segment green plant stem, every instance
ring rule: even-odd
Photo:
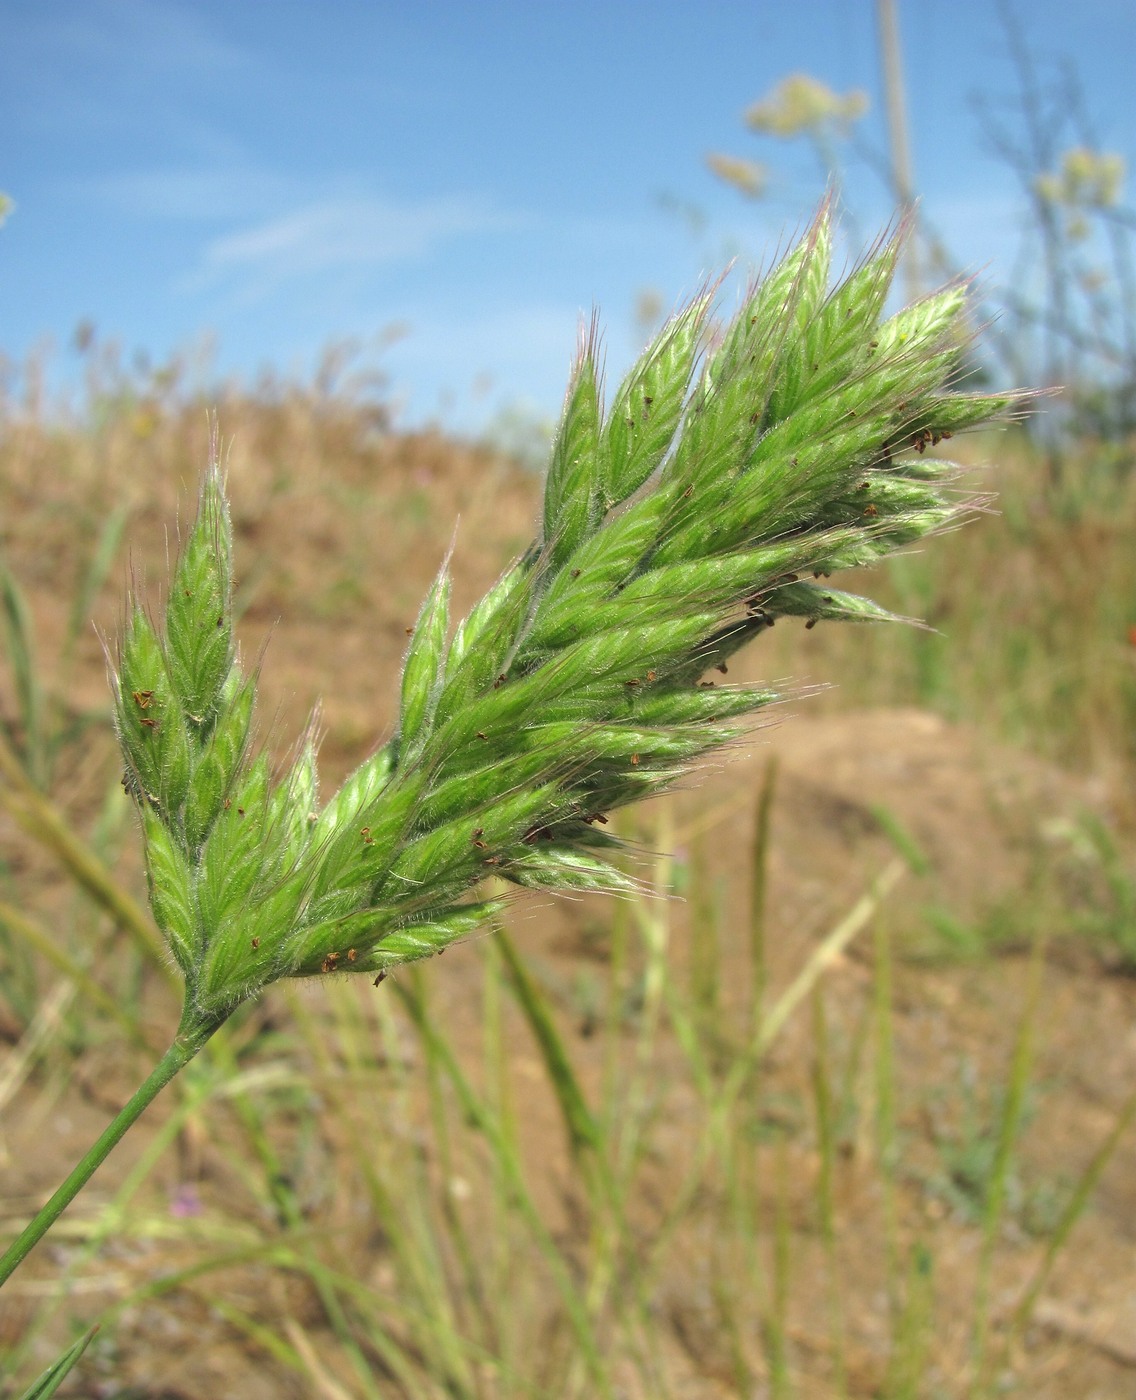
[[[995,1155],[984,1211],[982,1247],[978,1263],[975,1315],[972,1336],[972,1396],[982,1397],[990,1393],[987,1346],[990,1328],[990,1285],[995,1243],[1002,1222],[1013,1155],[1020,1132],[1032,1065],[1044,971],[1044,937],[1039,931],[1034,938],[1028,971],[1025,1005],[1015,1044]]]
[[[1132,1092],[1123,1104],[1112,1128],[1079,1179],[1046,1245],[1044,1253],[1031,1281],[1014,1311],[1010,1325],[1009,1340],[1014,1343],[1029,1324],[1038,1299],[1048,1280],[1057,1257],[1083,1212],[1096,1185],[1125,1133],[1136,1118],[1136,1092]]]
[[[222,1022],[215,1020],[203,1023],[189,1016],[183,1016],[182,1024],[173,1042],[148,1076],[48,1201],[0,1258],[0,1287],[4,1284],[89,1180],[120,1140],[162,1090],[204,1046]]]

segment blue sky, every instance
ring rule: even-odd
[[[476,433],[510,404],[542,417],[557,413],[581,315],[599,306],[611,379],[643,341],[634,308],[647,287],[672,306],[733,255],[756,264],[809,215],[823,183],[805,150],[746,132],[741,113],[785,74],[805,69],[841,92],[859,86],[872,100],[863,135],[884,144],[874,4],[867,0],[511,3],[404,0],[0,0],[0,186],[16,204],[0,235],[0,350],[16,361],[50,343],[55,383],[78,372],[71,338],[78,321],[154,359],[209,340],[215,374],[308,373],[327,342],[354,336],[383,365],[402,425],[438,421],[453,431]],[[1013,90],[1005,36],[990,0],[899,0],[917,187],[960,261],[992,282],[1011,277],[1019,200],[1007,171],[984,150],[971,97]],[[1076,64],[1101,144],[1132,159],[1136,8],[1129,0],[1028,0],[1018,10],[1038,58]],[[710,150],[763,160],[776,171],[767,198],[748,203],[706,170]],[[847,195],[866,237],[890,210],[878,184],[853,169]]]

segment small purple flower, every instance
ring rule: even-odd
[[[197,1217],[203,1214],[204,1207],[199,1195],[195,1186],[189,1183],[181,1183],[171,1195],[170,1202],[170,1212],[173,1217],[180,1219]]]

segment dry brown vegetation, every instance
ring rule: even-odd
[[[0,1351],[25,1383],[83,1320],[108,1319],[66,1395],[117,1396],[507,1396],[598,1394],[566,1317],[564,1283],[607,1300],[592,1328],[610,1395],[964,1396],[1004,1388],[1034,1398],[1136,1394],[1132,1137],[1121,1138],[1080,1211],[1076,1191],[1131,1104],[1136,1057],[1136,877],[1131,838],[1136,688],[1132,478],[1097,469],[1088,444],[1061,497],[1043,489],[1028,441],[1010,433],[969,445],[977,457],[999,460],[1000,513],[889,567],[867,590],[942,630],[779,627],[744,663],[746,674],[839,684],[798,700],[700,783],[625,820],[649,893],[628,903],[518,900],[508,922],[613,1151],[631,1153],[617,1209],[565,1132],[557,1083],[515,1004],[498,944],[477,941],[400,983],[431,1028],[422,1035],[390,989],[343,979],[294,993],[274,990],[240,1019],[220,1051],[156,1107],[3,1297]],[[388,729],[407,629],[460,517],[454,560],[455,607],[462,612],[530,537],[540,483],[494,453],[427,435],[399,437],[358,400],[313,390],[235,397],[220,406],[234,512],[242,646],[262,658],[263,738],[281,754],[322,701],[324,783],[330,788]],[[137,843],[111,734],[100,633],[114,637],[128,580],[159,589],[209,444],[206,409],[144,395],[108,403],[100,421],[62,428],[10,406],[0,427],[0,559],[26,602],[35,706],[10,638],[0,710],[8,741],[65,819],[137,899],[144,893]],[[14,1230],[129,1093],[148,1055],[0,912],[0,1084],[4,1227]],[[9,781],[0,818],[0,903],[32,920],[126,1012],[140,1039],[161,1039],[177,1015],[165,981],[20,824]],[[753,1034],[756,986],[769,1008],[897,852],[914,864],[798,1008],[725,1113],[720,1093]],[[432,1035],[441,1035],[507,1144],[476,1120]],[[1029,1317],[1014,1314],[1053,1241],[1061,1246]],[[537,1230],[507,1178],[508,1142],[515,1142]],[[772,794],[768,847],[754,837],[762,793]],[[101,540],[111,563],[92,578]]]

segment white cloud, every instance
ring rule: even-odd
[[[481,200],[458,196],[417,202],[385,200],[369,196],[321,200],[213,239],[204,247],[204,267],[214,273],[250,272],[274,282],[329,269],[374,266],[427,255],[441,243],[464,236],[514,230],[528,222],[524,216],[499,210]]]
[[[252,217],[268,205],[282,203],[286,197],[288,184],[282,177],[242,166],[225,165],[214,168],[135,170],[73,182],[70,187],[83,199],[107,205],[116,212],[136,217],[217,222]]]
[[[187,75],[198,73],[216,74],[244,69],[250,56],[226,39],[193,8],[166,0],[84,0],[82,4],[70,3],[36,16],[38,36],[88,65],[152,78],[156,73]]]

